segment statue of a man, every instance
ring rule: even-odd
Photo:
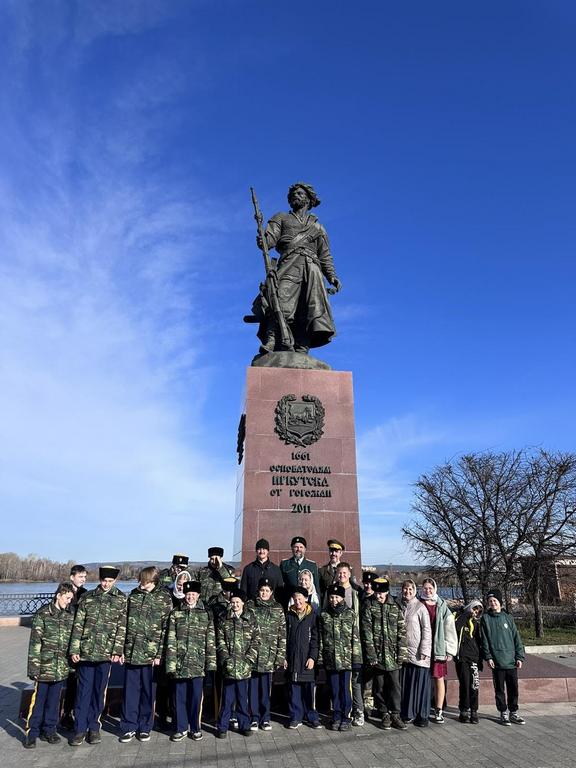
[[[326,231],[317,218],[310,210],[321,203],[311,185],[298,182],[289,187],[288,200],[291,211],[277,213],[269,220],[264,235],[269,249],[273,248],[280,254],[275,266],[275,281],[280,309],[293,338],[295,352],[308,353],[309,349],[327,344],[336,333],[329,301],[325,280],[332,286],[329,293],[337,293],[342,287],[336,274]],[[260,354],[286,349],[281,344],[277,321],[262,290],[252,306],[253,316],[247,320],[260,323],[258,335],[261,342]],[[257,244],[262,249],[262,240],[257,236]]]

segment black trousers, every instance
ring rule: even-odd
[[[372,691],[374,699],[374,706],[378,713],[382,715],[389,713],[399,714],[401,706],[401,695],[400,670],[384,671],[373,667]]]
[[[477,662],[461,661],[456,661],[455,665],[457,675],[459,682],[459,707],[460,711],[466,711],[470,710],[474,711],[478,711],[479,689],[479,672]]]
[[[495,699],[497,708],[500,712],[504,712],[508,709],[511,713],[518,711],[518,673],[517,668],[509,669],[501,669],[497,668],[492,670],[494,688],[495,690]]]

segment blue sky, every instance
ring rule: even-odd
[[[284,208],[287,185],[300,178],[314,184],[323,202],[317,213],[329,232],[334,260],[345,289],[332,302],[339,336],[319,355],[337,369],[354,371],[361,518],[364,562],[411,562],[399,530],[409,514],[413,483],[421,473],[462,452],[530,446],[572,450],[574,430],[576,73],[576,8],[572,2],[346,2],[321,0],[304,6],[248,0],[137,0],[82,2],[8,0],[0,5],[0,403],[0,506],[3,522],[0,550],[77,560],[165,558],[180,549],[201,560],[212,543],[232,549],[236,434],[245,370],[257,348],[252,327],[241,324],[261,275],[248,188],[255,185],[265,215]]]

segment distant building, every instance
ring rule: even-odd
[[[541,597],[542,603],[550,605],[556,603],[574,600],[576,595],[576,558],[562,557],[546,557],[542,563],[542,593]],[[525,556],[522,560],[522,567],[526,582],[530,580],[534,558]]]

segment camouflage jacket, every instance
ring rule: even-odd
[[[165,568],[160,571],[159,576],[158,585],[165,588],[170,588],[174,582],[174,578],[170,568]]]
[[[164,643],[168,617],[172,609],[172,600],[167,590],[160,586],[156,586],[150,593],[137,587],[129,594],[127,608],[126,637],[124,647],[125,662],[136,665],[149,665],[156,659],[162,658],[164,650]]]
[[[107,593],[99,586],[84,595],[79,602],[76,612],[69,649],[70,655],[79,654],[82,661],[99,662],[109,660],[112,655],[122,656],[124,649],[124,644],[126,632],[126,617],[127,597],[114,585]]]
[[[226,614],[230,607],[230,603],[229,599],[225,598],[223,592],[219,592],[207,601],[207,609],[215,623],[223,616]]]
[[[200,600],[194,608],[189,608],[186,604],[180,609],[175,609],[170,613],[168,625],[166,648],[166,672],[175,678],[180,679],[198,677],[203,677],[205,673],[216,669],[216,648],[214,624],[211,616]]]
[[[223,563],[220,569],[216,570],[207,565],[196,572],[196,578],[201,584],[201,591],[200,596],[203,603],[207,605],[210,599],[218,595],[222,590],[222,579],[234,576],[234,569],[227,564]]]
[[[361,666],[362,660],[360,641],[355,612],[343,602],[335,608],[329,607],[321,613],[319,621],[320,653],[325,669],[333,671],[352,670],[353,666]]]
[[[365,663],[370,666],[376,666],[386,671],[392,671],[400,668],[408,659],[405,619],[401,608],[391,597],[382,605],[376,600],[368,600],[363,603],[360,624],[360,630]]]
[[[252,610],[244,610],[240,617],[235,617],[231,609],[218,620],[216,626],[216,638],[218,665],[223,677],[239,680],[249,678],[256,665],[260,640],[260,636],[255,615]]]
[[[45,682],[59,681],[65,679],[69,672],[68,649],[74,616],[70,611],[59,609],[53,601],[41,607],[34,616],[30,637],[28,656],[28,676],[32,679]]]
[[[245,610],[250,610],[254,612],[260,636],[256,666],[254,670],[261,673],[272,672],[282,666],[286,656],[286,620],[281,605],[272,598],[266,602],[257,597],[255,600],[246,604]]]

